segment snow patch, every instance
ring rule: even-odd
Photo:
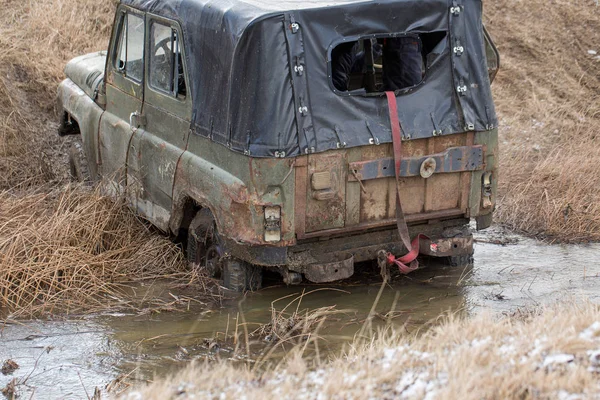
[[[600,334],[600,321],[595,321],[594,323],[584,330],[579,334],[579,338],[587,340],[592,340],[597,339]]]
[[[569,354],[565,354],[559,353],[561,354],[555,354],[546,356],[544,359],[543,363],[543,367],[546,367],[552,365],[566,364],[571,362],[575,359],[574,355]]]

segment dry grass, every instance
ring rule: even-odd
[[[36,95],[31,99],[46,110],[52,110],[55,100],[57,83],[64,79],[63,69],[67,61],[75,56],[107,48],[116,0],[81,0],[73,1],[61,0],[29,1],[15,0],[3,0],[0,33],[1,63],[12,65],[16,70],[19,87],[26,89]]]
[[[276,300],[271,303],[271,318],[269,323],[263,324],[249,334],[252,337],[258,337],[265,341],[277,344],[285,342],[299,343],[307,339],[321,328],[326,321],[336,314],[343,313],[343,310],[337,310],[335,306],[328,306],[315,309],[301,308],[303,298],[317,291],[327,290],[330,291],[341,291],[341,290],[329,288],[322,288],[299,294],[292,294]],[[276,303],[288,298],[294,298],[280,309],[277,309]]]
[[[64,190],[45,193],[31,193],[25,196],[16,196],[8,192],[0,193],[0,303],[19,316],[27,316],[44,312],[68,313],[92,308],[104,308],[122,300],[125,293],[123,283],[135,280],[153,279],[174,274],[184,277],[187,266],[180,249],[166,238],[152,232],[125,207],[122,201],[115,202],[94,192],[86,191],[80,188],[68,188]]]
[[[600,167],[600,148],[598,141],[600,131],[600,60],[594,55],[588,54],[588,50],[600,51],[600,8],[591,0],[517,0],[509,1],[485,2],[486,22],[500,50],[502,59],[501,71],[493,87],[497,109],[501,118],[500,129],[500,197],[497,219],[511,227],[533,235],[564,241],[600,240]]]
[[[127,298],[124,282],[140,279],[151,279],[174,274],[191,279],[184,271],[186,267],[181,251],[167,239],[152,232],[119,201],[115,202],[96,193],[70,187],[60,188],[66,169],[64,141],[56,135],[56,123],[53,111],[57,84],[64,78],[63,69],[67,61],[75,56],[106,48],[111,28],[115,5],[113,0],[43,1],[0,0],[0,120],[0,191],[0,235],[0,311],[11,312],[15,316],[31,316],[46,312],[65,313],[110,307]]]
[[[67,61],[75,56],[106,48],[114,11],[114,0],[88,0],[68,1],[62,0],[38,1],[2,0],[0,4],[1,11],[0,16],[0,63],[0,189],[30,188],[60,178],[64,169],[57,153],[61,153],[61,142],[56,134],[54,110],[57,84],[64,78],[63,70]]]
[[[397,399],[429,398],[452,399],[538,399],[559,398],[568,394],[578,394],[580,398],[594,398],[600,394],[597,377],[600,366],[600,309],[591,303],[570,301],[565,304],[556,305],[523,318],[510,317],[499,319],[486,315],[465,321],[451,317],[421,336],[409,337],[395,331],[385,331],[372,340],[357,340],[344,355],[324,364],[309,365],[299,352],[291,354],[286,361],[272,370],[264,372],[224,363],[191,366],[173,377],[160,379],[150,385],[128,393],[123,399],[206,398],[236,399],[243,395],[245,399],[300,398],[360,399],[364,398]]]

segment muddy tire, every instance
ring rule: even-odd
[[[231,290],[239,292],[259,290],[262,286],[262,268],[252,265],[241,260],[229,257],[222,261],[223,273],[223,286]]]
[[[447,257],[447,264],[451,266],[452,267],[462,267],[470,265],[472,265],[474,261],[473,254],[466,254],[464,255],[460,255]]]
[[[220,260],[221,256],[218,243],[218,239],[216,234],[214,219],[209,209],[201,209],[196,215],[190,224],[187,241],[187,257],[191,267],[194,268],[204,269],[210,277],[218,277],[221,271],[220,264]]]
[[[73,182],[77,182],[81,183],[90,184],[91,182],[91,176],[89,170],[87,159],[82,143],[76,140],[71,146],[69,150],[69,168],[71,180]]]

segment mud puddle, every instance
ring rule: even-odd
[[[228,359],[238,362],[253,362],[268,353],[275,361],[290,348],[283,345],[274,346],[264,336],[253,332],[271,320],[271,306],[280,311],[288,305],[285,315],[330,307],[326,320],[319,329],[318,347],[321,354],[339,349],[363,327],[381,288],[381,284],[374,279],[369,285],[349,282],[339,285],[272,286],[241,298],[224,300],[220,307],[208,311],[192,304],[187,312],[165,312],[142,315],[118,314],[94,315],[78,321],[33,321],[3,326],[0,338],[0,362],[11,358],[21,367],[10,375],[0,375],[0,389],[8,384],[12,378],[27,379],[18,389],[24,398],[85,398],[92,395],[96,386],[104,389],[110,384],[114,393],[127,387],[119,382],[136,383],[176,370],[191,360]],[[426,326],[438,316],[449,311],[472,314],[488,310],[495,312],[511,312],[521,307],[585,297],[597,302],[600,295],[600,268],[598,264],[600,245],[546,245],[533,240],[494,231],[477,236],[474,266],[464,268],[449,268],[429,260],[424,261],[427,268],[396,280],[382,290],[372,320],[375,325],[384,325],[388,320],[411,332]],[[232,340],[237,328],[238,341]],[[304,292],[300,305],[297,299]]]

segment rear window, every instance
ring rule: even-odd
[[[335,91],[350,94],[379,94],[386,91],[395,91],[408,89],[417,86],[424,80],[428,69],[432,67],[447,47],[445,31],[419,34],[401,34],[381,36],[372,36],[355,40],[346,40],[334,46],[330,52],[329,63],[331,84]]]

